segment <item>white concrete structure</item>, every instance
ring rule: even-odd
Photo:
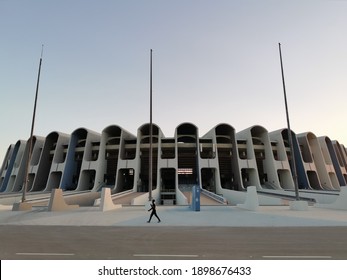
[[[97,168],[95,180],[93,190],[98,191],[102,186],[106,185],[111,187],[115,193],[115,183],[118,177],[122,171],[123,161],[126,161],[128,157],[132,157],[129,147],[131,141],[136,141],[136,137],[117,125],[112,125],[105,128],[102,132],[100,144],[99,149],[99,155],[97,161],[98,168]],[[135,151],[135,147],[131,148]]]
[[[236,134],[238,145],[240,158],[239,163],[241,170],[243,187],[246,187],[250,185],[255,186],[259,189],[265,188],[278,189],[280,188],[280,184],[276,169],[273,152],[270,140],[269,135],[266,129],[260,126],[254,126]]]
[[[256,188],[255,186],[249,186],[247,189],[247,195],[244,203],[242,204],[237,204],[238,207],[248,210],[253,211],[257,211],[259,207],[259,202],[257,193]]]
[[[2,192],[6,191],[7,186],[10,178],[10,174],[14,166],[15,159],[17,155],[18,149],[18,145],[16,150],[15,148],[17,146],[11,144],[8,148],[3,162],[1,166],[0,173],[0,191]]]
[[[102,210],[103,212],[112,210],[121,208],[123,206],[119,204],[117,205],[116,205],[113,203],[111,195],[111,191],[110,188],[102,188],[102,189],[99,208],[101,212]]]
[[[272,149],[274,157],[275,168],[277,172],[281,188],[286,189],[293,190],[295,187],[292,171],[292,167],[290,161],[292,161],[293,157],[291,153],[288,138],[288,129],[282,129],[269,133],[269,137],[270,137]],[[295,139],[295,135],[293,135],[293,139]]]
[[[50,200],[48,206],[48,211],[64,211],[74,209],[80,207],[77,205],[70,205],[65,202],[62,189],[52,189]]]
[[[330,203],[317,203],[315,206],[319,208],[324,208],[340,210],[347,210],[347,187],[345,186],[340,188],[342,189],[341,190],[339,195],[334,202]]]
[[[307,132],[309,133],[304,133],[297,135],[298,140],[303,159],[304,167],[307,176],[309,181],[309,186],[310,188],[319,190],[324,189],[331,189],[330,180],[326,171],[325,165],[319,142],[316,136],[311,132]],[[322,184],[321,179],[325,180]],[[323,174],[319,174],[320,171]]]
[[[213,168],[213,183],[209,182],[210,179],[204,175],[202,184],[203,188],[209,189],[211,191],[216,193],[226,195],[227,190],[244,190],[244,186],[242,185],[241,178],[240,161],[235,129],[231,126],[227,124],[220,124],[216,126],[200,139],[200,150],[201,164],[204,164],[205,168]],[[210,185],[210,188],[205,186]]]
[[[50,191],[60,187],[61,178],[64,171],[66,157],[68,145],[70,140],[70,135],[58,132],[52,132],[47,136],[44,149],[42,155],[42,161],[45,163],[42,167],[42,171],[43,176],[46,176],[48,170],[48,178],[45,187],[44,191]],[[44,185],[45,183],[43,180],[39,185]],[[37,188],[40,186],[37,184]]]
[[[331,141],[328,137],[324,136],[317,138],[319,142],[321,149],[325,165],[325,167],[329,177],[332,189],[339,190],[340,188],[340,183],[341,183],[346,186],[346,182],[341,177],[342,176],[341,171],[336,164],[336,155],[333,150],[332,142]],[[338,175],[340,175],[340,181],[339,182]]]
[[[94,185],[97,166],[96,161],[99,154],[100,134],[84,128],[79,128],[73,132],[70,138],[64,163],[64,169],[59,187],[64,190],[74,190],[78,191],[85,190],[92,190]]]
[[[296,134],[292,131],[294,151],[292,156],[288,142],[288,130],[283,128],[269,133],[264,127],[257,125],[238,132],[230,125],[225,123],[218,124],[204,135],[200,137],[198,127],[191,123],[182,123],[177,126],[172,137],[166,137],[157,125],[153,123],[152,182],[152,195],[161,205],[189,205],[189,192],[195,184],[206,190],[200,193],[223,203],[227,202],[232,205],[244,203],[246,196],[246,191],[249,186],[257,187],[259,205],[279,205],[283,203],[283,197],[287,195],[292,196],[294,189],[292,163],[295,159],[300,191],[305,193],[307,199],[307,192],[315,191],[313,198],[317,197],[317,192],[331,192],[336,194],[347,182],[347,154],[344,146],[326,136],[317,137],[311,132]],[[116,125],[110,125],[98,133],[85,128],[78,128],[70,134],[53,131],[45,137],[34,136],[33,152],[29,164],[29,193],[50,192],[55,189],[77,192],[99,192],[103,187],[107,187],[113,195],[133,193],[131,204],[144,204],[149,198],[149,159],[150,125],[147,123],[139,127],[135,135]],[[23,185],[28,153],[27,141],[19,141],[9,147],[0,169],[0,193],[19,193]],[[282,197],[272,197],[275,193]]]

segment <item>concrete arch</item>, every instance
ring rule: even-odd
[[[346,145],[340,144],[342,156],[343,156],[344,160],[346,163],[346,170],[347,168],[347,150],[345,146]]]
[[[342,144],[340,144],[342,154],[344,159],[346,163],[346,169],[347,167],[347,151],[346,147]]]
[[[40,191],[51,190],[48,183],[50,178],[51,172],[58,171],[54,163],[56,162],[60,162],[63,157],[63,148],[61,143],[63,138],[67,139],[63,142],[66,144],[69,137],[68,135],[55,131],[53,131],[46,136],[43,143],[42,150],[37,168],[37,173],[33,182],[32,189],[31,187],[30,191]],[[60,185],[56,184],[55,187],[56,188]],[[54,168],[51,167],[54,166]]]
[[[291,130],[293,144],[294,154],[295,163],[296,167],[298,183],[298,188],[301,189],[310,189],[309,179],[304,167],[302,155],[299,143],[297,137],[297,135],[292,131]],[[284,129],[282,132],[283,139],[285,143],[287,150],[289,147],[289,138],[288,129]],[[289,159],[291,171],[293,172],[293,165],[291,161],[292,161],[293,157],[289,158]]]
[[[90,190],[94,187],[97,163],[95,164],[99,154],[100,138],[100,134],[85,128],[77,128],[71,135],[67,152],[64,169],[62,176],[61,184],[60,188],[67,190],[75,190],[79,191],[86,190]]]
[[[251,186],[255,186],[258,188],[280,189],[280,185],[274,162],[274,157],[268,132],[263,126],[255,125],[236,134],[238,141],[239,154],[240,154],[239,164],[241,167],[241,173],[243,185],[244,187]],[[246,152],[246,156],[241,156],[245,154]]]
[[[119,166],[122,164],[119,164],[122,160],[121,154],[125,154],[124,147],[127,139],[136,139],[134,135],[131,134],[118,125],[111,125],[102,130],[97,166],[95,183],[93,189],[95,191],[99,190],[102,186],[106,186],[110,188],[112,192],[116,192],[117,178],[119,174]],[[124,187],[119,186],[120,190]]]
[[[42,148],[44,143],[45,137],[37,136],[33,136],[31,157],[32,158],[28,159],[30,146],[30,139],[27,140],[24,152],[15,181],[13,187],[13,191],[21,191],[26,175],[27,162],[29,160],[28,169],[28,173],[27,192],[31,191],[36,175],[38,167],[39,160],[42,152]]]
[[[31,189],[31,191],[42,191],[45,189],[49,175],[49,174],[53,160],[56,144],[60,135],[56,132],[50,132],[52,133],[48,134],[45,140],[42,151],[38,169],[37,174],[39,176],[36,176],[33,185]]]
[[[340,170],[338,161],[332,142],[329,137],[325,136],[320,136],[322,137],[318,137],[319,144],[320,144],[323,157],[324,158],[325,166],[329,176],[332,188],[336,190],[340,190],[340,186],[345,186],[346,184],[342,175],[341,168]]]
[[[101,135],[100,148],[98,160],[98,167],[96,173],[95,183],[93,189],[95,191],[99,190],[103,186],[107,186],[112,189],[116,188],[115,187],[116,176],[119,157],[121,140],[122,132],[122,127],[115,125],[111,125],[105,128],[104,128]]]
[[[144,124],[138,129],[138,135],[140,136],[141,142],[139,143],[143,144],[151,142],[150,141],[150,124],[148,123]],[[158,133],[162,131],[161,130],[157,125],[153,123],[152,126],[152,131],[153,143],[158,143],[158,138],[161,133]]]
[[[136,180],[137,176],[136,172],[138,172],[139,166],[138,137],[137,137],[123,129],[122,130],[121,137],[119,145],[119,154],[116,173],[115,185],[112,189],[113,192],[117,193],[132,189],[135,192]]]
[[[332,142],[335,153],[337,157],[338,165],[338,166],[336,169],[340,168],[343,179],[342,183],[345,182],[344,186],[346,186],[347,184],[347,170],[346,168],[347,164],[344,156],[343,149],[338,141],[334,140]],[[341,184],[341,181],[340,182]]]
[[[138,138],[138,146],[137,146],[139,157],[139,171],[136,176],[134,180],[135,186],[143,192],[149,192],[149,172],[150,150],[150,123],[146,123],[138,128],[137,140]],[[158,125],[152,123],[152,187],[151,185],[152,190],[156,190],[160,182],[160,174],[158,160],[159,162],[161,148],[160,145],[160,139],[162,138],[162,134],[161,130]]]
[[[216,175],[217,183],[216,193],[223,193],[223,189],[232,190],[243,190],[241,179],[241,174],[240,169],[238,163],[238,153],[236,137],[236,133],[235,129],[231,125],[224,123],[220,123],[207,133],[203,138],[207,136],[207,135],[211,137],[216,146],[216,171],[218,171]],[[207,165],[211,166],[210,161]]]
[[[197,145],[197,140],[199,136],[198,134],[198,130],[197,126],[191,123],[185,122],[187,123],[183,123],[177,126],[175,132],[175,137],[178,143],[181,139],[183,142],[187,142],[196,143]]]
[[[326,170],[324,159],[319,142],[315,134],[311,132],[306,132],[297,135],[298,140],[300,147],[304,165],[307,176],[309,180],[310,187],[317,190],[324,189],[332,189],[332,187],[328,173]]]
[[[194,124],[186,122],[188,123],[183,123],[176,127],[175,134],[176,149],[177,161],[177,186],[182,190],[188,190],[190,191],[193,185],[200,185],[201,179],[199,164],[200,150],[199,152],[198,143],[199,139],[198,128]]]
[[[5,192],[14,192],[19,191],[22,187],[23,181],[24,179],[22,170],[20,169],[21,165],[25,152],[26,145],[26,141],[22,140],[18,140],[15,145],[14,148],[12,155],[10,169],[9,167],[6,176],[8,176],[7,183],[6,187]],[[18,176],[22,177],[21,178],[22,182],[19,188],[15,188],[15,183],[17,179]],[[5,183],[4,182],[2,187],[5,187]]]
[[[11,144],[8,148],[0,171],[0,192],[4,192],[6,190],[9,179],[10,178],[12,169],[15,161],[16,155],[18,151],[18,146],[16,145]]]
[[[43,153],[43,157],[42,165],[50,164],[50,168],[45,190],[43,191],[50,191],[53,189],[59,188],[61,184],[61,180],[65,165],[66,161],[66,157],[68,149],[70,139],[70,135],[60,132],[55,131],[47,135],[46,139],[47,143],[45,143],[46,147],[44,149]],[[41,172],[46,173],[45,167],[41,167],[45,169]],[[53,153],[53,158],[51,157]]]
[[[199,155],[198,160],[199,171],[199,175],[201,179],[200,184],[202,189],[206,190],[215,194],[220,187],[220,181],[217,150],[217,144],[216,140],[215,131],[211,130],[213,132],[205,134],[203,137],[199,137],[198,142],[198,151]]]
[[[252,137],[254,149],[255,158],[257,163],[259,177],[262,188],[270,188],[279,189],[280,187],[279,179],[275,168],[274,161],[274,157],[270,140],[268,131],[264,127],[257,125],[259,126],[254,126],[250,129]]]
[[[276,131],[269,133],[272,149],[274,157],[275,166],[279,180],[281,188],[286,189],[294,189],[295,187],[293,179],[291,161],[293,160],[293,156],[292,156],[288,139],[288,129],[281,129]]]
[[[250,128],[241,131],[236,133],[237,144],[238,150],[238,163],[241,172],[242,188],[246,188],[249,186],[255,186],[260,189],[260,181],[258,175],[257,165],[255,159],[252,136],[250,132]]]

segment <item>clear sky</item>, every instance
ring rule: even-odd
[[[153,48],[153,122],[160,126],[165,136],[172,137],[177,126],[183,122],[191,122],[198,126],[200,137],[219,123],[229,123],[239,132],[253,125],[260,125],[271,131],[286,127],[286,122],[279,57],[278,45],[281,41],[288,101],[292,130],[297,133],[311,131],[317,136],[327,136],[347,146],[346,116],[347,92],[347,1],[319,0],[278,1],[216,0],[93,0],[0,0],[0,164],[9,145],[29,138],[41,45],[45,44],[34,135],[46,136],[54,130],[71,134],[76,128],[85,127],[100,133],[106,127],[113,124],[119,125],[135,135],[142,124],[149,122],[149,52]]]

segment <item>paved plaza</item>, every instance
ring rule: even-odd
[[[154,217],[149,225],[147,222],[150,212],[148,212],[145,206],[127,206],[117,209],[104,212],[100,211],[98,207],[82,207],[65,211],[60,211],[50,212],[44,207],[35,207],[30,211],[12,211],[10,206],[2,206],[0,209],[0,225],[53,225],[76,226],[123,226],[127,227],[136,226],[152,227],[179,226],[202,226],[235,227],[281,227],[300,226],[347,226],[347,211],[319,208],[313,206],[309,206],[307,211],[300,211],[292,210],[287,206],[260,206],[257,211],[251,211],[240,208],[236,206],[202,206],[199,211],[192,211],[189,206],[158,206],[158,214],[162,221],[160,224]]]

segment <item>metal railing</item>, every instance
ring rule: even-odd
[[[222,204],[228,204],[227,200],[223,197],[222,196],[209,191],[204,189],[201,189],[201,193],[202,193],[212,199]]]

